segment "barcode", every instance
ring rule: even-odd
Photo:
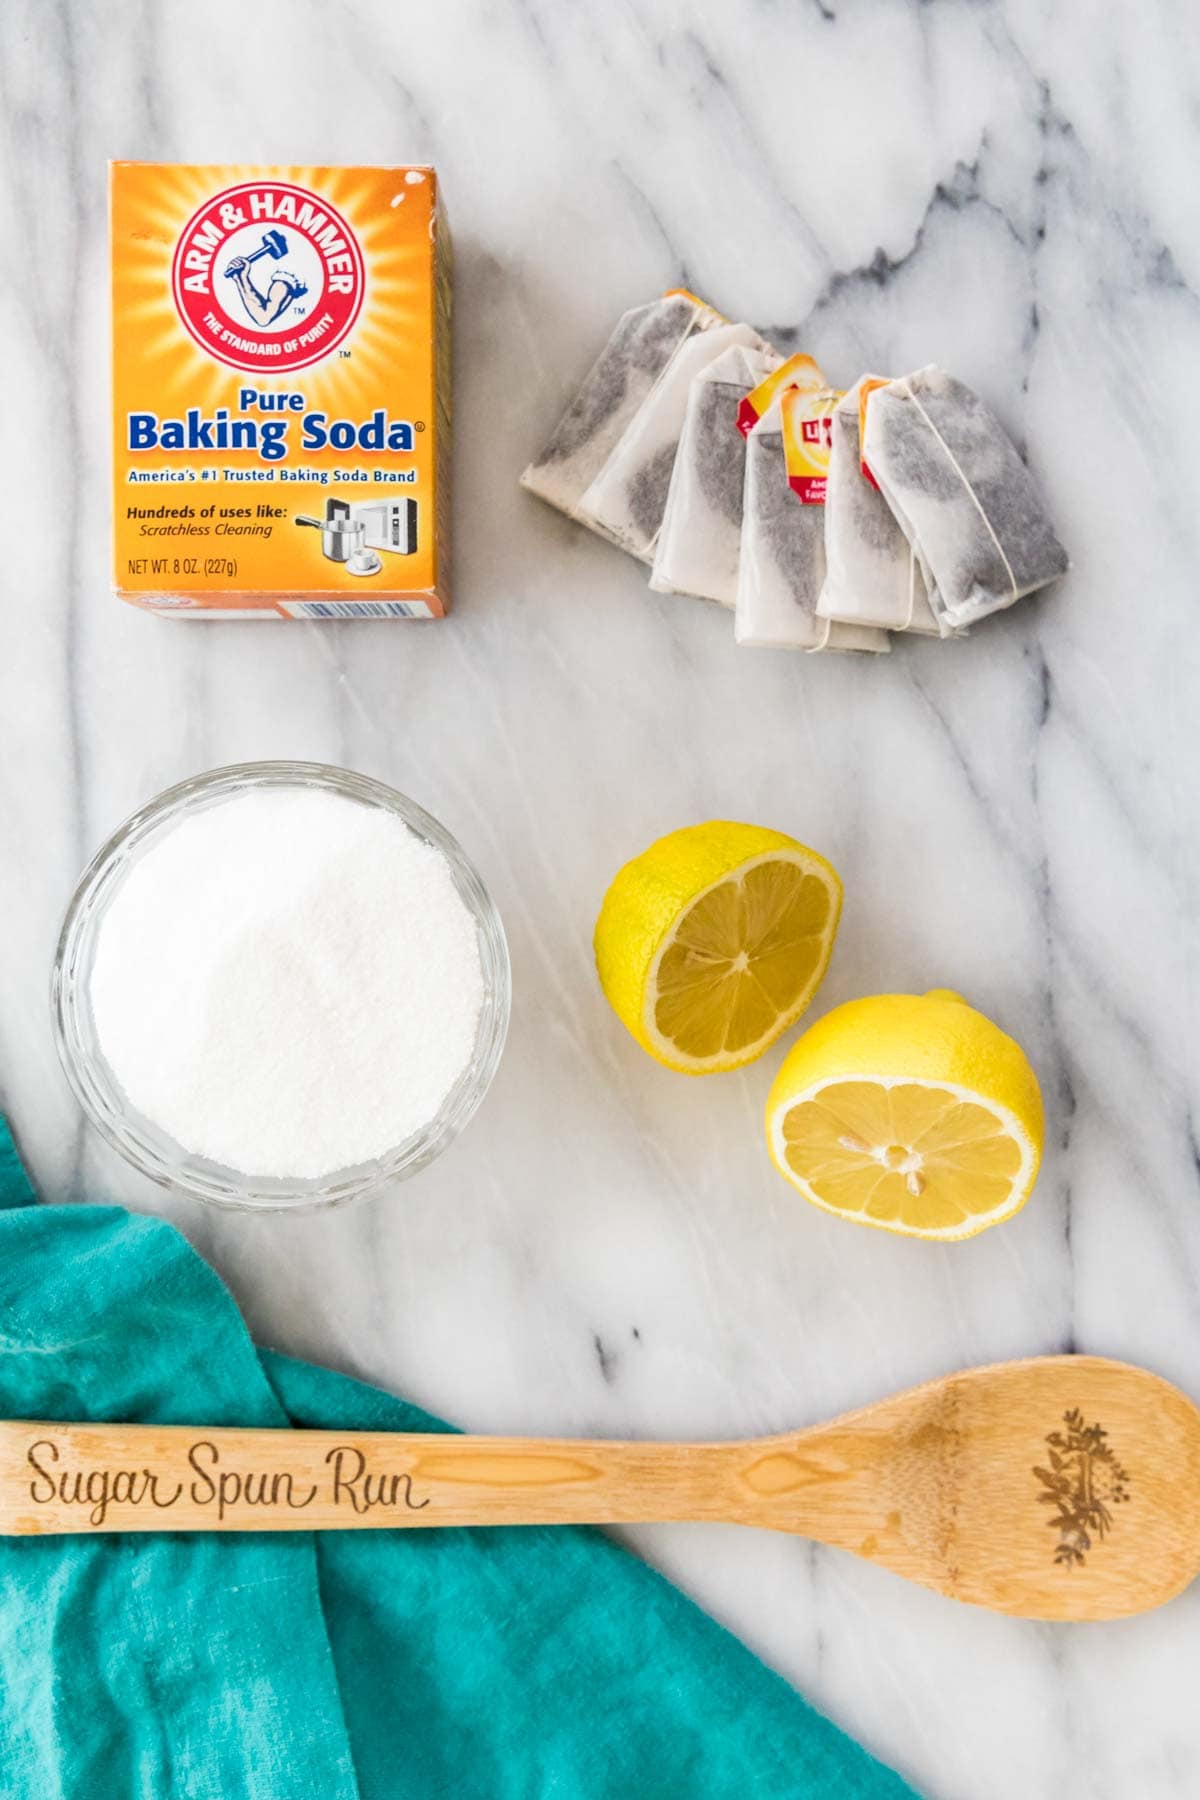
[[[293,618],[325,619],[346,618],[432,618],[429,606],[423,601],[391,601],[363,600],[359,601],[321,601],[284,603],[284,610]]]

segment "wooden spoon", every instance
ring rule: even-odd
[[[809,1430],[746,1442],[685,1444],[108,1424],[0,1422],[0,1531],[8,1535],[159,1530],[268,1530],[725,1520],[788,1531],[851,1551],[949,1596],[1019,1616],[1066,1620],[1111,1619],[1154,1607],[1177,1594],[1200,1568],[1200,1411],[1176,1388],[1142,1369],[1096,1357],[1056,1356],[1008,1363],[947,1376]]]

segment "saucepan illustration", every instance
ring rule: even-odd
[[[297,516],[293,522],[297,525],[315,528],[321,532],[323,555],[334,562],[347,563],[354,553],[363,549],[365,540],[365,524],[360,520],[352,520],[348,514],[329,510],[324,521],[308,516]],[[338,503],[330,502],[330,510]]]

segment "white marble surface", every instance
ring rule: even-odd
[[[1139,1359],[1200,1395],[1197,1024],[1200,356],[1200,66],[1185,0],[1097,8],[1083,0],[960,5],[898,0],[578,7],[561,0],[470,0],[465,4],[6,4],[0,12],[0,447],[8,518],[0,609],[0,1094],[47,1198],[115,1198],[172,1216],[229,1280],[262,1340],[358,1373],[477,1429],[736,1435],[799,1425],[960,1364],[1073,1346]],[[216,1215],[137,1184],[83,1127],[54,1060],[44,990],[59,915],[79,868],[111,826],[163,785],[212,765],[261,756],[321,757],[384,777],[439,813],[484,869],[510,931],[516,992],[511,1045],[489,1102],[451,1155],[407,1189],[349,1214],[278,1221]],[[107,594],[105,158],[434,161],[442,170],[457,246],[457,612],[431,627],[186,627],[141,616]],[[642,570],[516,491],[516,477],[621,308],[678,281],[820,355],[837,379],[939,359],[983,391],[1029,450],[1076,564],[1066,584],[950,645],[905,644],[883,662],[735,651],[726,614],[647,592]],[[744,817],[789,829],[831,855],[846,879],[846,918],[821,1007],[865,991],[946,984],[961,989],[1023,1039],[1041,1072],[1050,1118],[1046,1172],[1021,1219],[968,1245],[933,1249],[862,1231],[807,1210],[766,1167],[757,1117],[775,1061],[698,1085],[651,1067],[606,1010],[590,969],[590,927],[608,876],[659,831],[709,815]],[[1178,1800],[1200,1789],[1200,1588],[1143,1620],[1084,1630],[1023,1625],[955,1606],[846,1556],[735,1529],[653,1528],[636,1545],[819,1704],[936,1800]]]

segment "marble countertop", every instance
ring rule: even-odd
[[[1199,62],[1178,0],[1103,10],[1075,0],[956,5],[899,0],[583,9],[555,0],[390,7],[382,0],[42,7],[13,0],[0,11],[0,312],[6,349],[0,447],[9,514],[1,611],[0,1095],[46,1198],[115,1199],[172,1216],[229,1281],[260,1340],[361,1375],[477,1430],[680,1436],[751,1434],[804,1424],[961,1365],[1055,1349],[1101,1351],[1145,1363],[1200,1396],[1200,1092],[1198,1088],[1200,635],[1195,631],[1200,403]],[[418,1181],[357,1211],[280,1220],[216,1214],[138,1183],[81,1123],[50,1043],[45,985],[59,918],[77,872],[113,825],[166,784],[217,764],[270,755],[342,762],[401,787],[446,821],[484,871],[509,931],[516,989],[510,1046],[490,1098],[459,1145]],[[108,595],[106,157],[437,163],[457,251],[456,611],[444,625],[185,626],[143,616]],[[621,309],[678,282],[821,359],[836,380],[940,360],[993,402],[1036,467],[1075,565],[1066,583],[951,644],[900,643],[887,660],[735,650],[727,614],[649,592],[640,568],[516,490],[516,479]],[[878,989],[958,988],[1022,1039],[1041,1074],[1050,1118],[1045,1173],[1020,1219],[971,1243],[938,1249],[866,1232],[807,1209],[766,1166],[757,1118],[776,1060],[697,1084],[651,1066],[608,1012],[591,970],[590,928],[610,874],[658,833],[709,815],[770,822],[827,852],[846,881],[845,923],[819,1007]],[[955,1605],[842,1554],[736,1528],[657,1527],[628,1534],[638,1549],[932,1800],[1178,1800],[1200,1785],[1200,1716],[1193,1701],[1200,1587],[1153,1616],[1091,1629],[1020,1624]]]

